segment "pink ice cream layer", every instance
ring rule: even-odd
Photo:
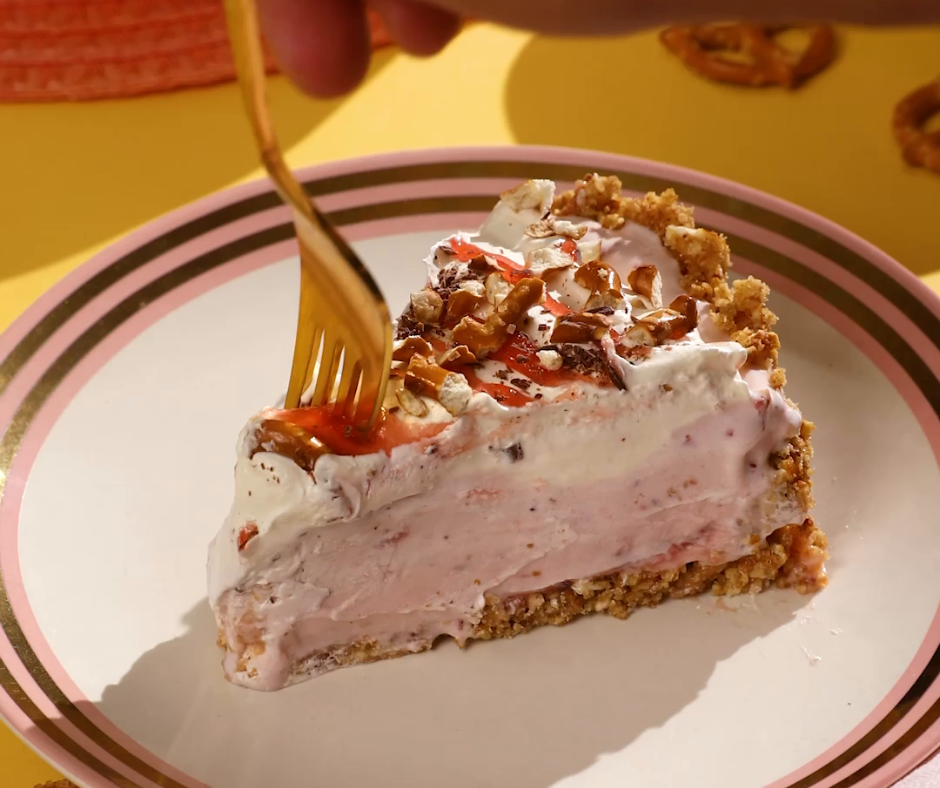
[[[604,460],[608,467],[597,468],[597,479],[564,487],[512,472],[515,464],[465,476],[444,477],[440,485],[355,519],[306,530],[279,567],[273,564],[265,573],[271,582],[228,589],[218,599],[217,613],[230,649],[224,666],[230,679],[260,689],[275,689],[330,669],[330,662],[315,662],[299,677],[291,668],[304,660],[365,638],[376,641],[379,650],[419,651],[444,634],[461,641],[471,637],[488,593],[505,599],[617,571],[667,571],[695,561],[714,566],[749,554],[772,532],[807,515],[776,483],[768,457],[782,436],[763,399],[747,399],[731,403],[681,429],[639,466],[629,461],[630,438],[622,439],[624,465],[633,470],[618,476],[615,455]],[[265,650],[251,659],[252,670],[238,669],[236,652],[263,639]]]

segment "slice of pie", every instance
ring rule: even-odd
[[[728,283],[729,249],[722,235],[694,227],[691,209],[678,203],[673,191],[636,198],[622,196],[617,178],[592,175],[556,197],[553,182],[535,180],[505,192],[477,235],[459,233],[436,244],[427,260],[428,282],[399,319],[385,420],[372,436],[361,436],[324,408],[266,409],[251,419],[239,438],[234,505],[209,552],[209,586],[229,680],[256,689],[273,690],[348,665],[425,651],[444,634],[458,641],[507,637],[597,611],[624,618],[635,608],[710,590],[714,594],[755,593],[774,584],[808,593],[825,585],[826,539],[810,518],[810,425],[786,397],[766,285],[752,278]]]

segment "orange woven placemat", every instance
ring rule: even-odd
[[[222,0],[0,0],[0,101],[51,101],[113,98],[215,83],[235,78],[227,38]],[[371,13],[373,47],[390,44],[389,37],[377,16]]]

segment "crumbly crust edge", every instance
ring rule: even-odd
[[[663,572],[618,572],[565,583],[543,591],[505,598],[489,595],[469,639],[486,640],[509,638],[545,625],[563,625],[581,616],[602,612],[623,620],[639,607],[654,607],[666,600],[694,596],[708,591],[715,596],[734,596],[746,593],[757,594],[772,586],[795,589],[801,593],[811,593],[825,586],[827,581],[823,565],[828,556],[826,536],[808,517],[803,523],[784,526],[769,536],[765,545],[754,553],[725,564],[709,566],[696,562]],[[292,666],[292,681],[339,668],[393,658],[430,649],[434,642],[423,641],[406,650],[384,647],[373,638],[364,638],[310,655]]]
[[[607,229],[616,230],[628,222],[637,223],[655,232],[679,264],[683,287],[693,296],[711,304],[713,318],[718,326],[748,351],[750,365],[767,371],[771,387],[781,390],[787,381],[785,371],[779,364],[780,337],[772,330],[778,317],[766,306],[771,288],[753,276],[728,284],[728,273],[731,267],[730,250],[725,235],[695,226],[692,207],[682,204],[673,188],[658,194],[651,192],[641,197],[623,196],[621,181],[615,176],[587,174],[573,188],[555,196],[552,212],[559,216],[578,216],[595,220]],[[810,461],[812,457],[811,436],[814,424],[804,419],[799,434],[771,458],[773,466],[778,472],[777,483],[787,491],[787,495],[808,511],[813,505]]]

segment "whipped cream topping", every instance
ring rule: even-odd
[[[544,281],[544,294],[534,303],[526,302],[523,314],[514,318],[500,339],[514,338],[515,358],[532,354],[546,371],[566,367],[599,378],[596,382],[626,388],[661,384],[662,358],[686,346],[696,348],[687,358],[702,354],[729,353],[741,368],[746,359],[741,346],[727,341],[711,320],[709,304],[692,300],[682,289],[679,265],[654,232],[633,222],[612,233],[595,221],[578,218],[559,220],[548,213],[555,186],[549,181],[532,181],[504,195],[477,234],[458,233],[434,246],[426,260],[429,288],[412,297],[412,307],[401,319],[396,350],[400,371],[407,369],[409,335],[419,335],[444,348],[469,345],[472,379],[478,390],[497,387],[517,405],[526,400],[569,398],[577,385],[573,379],[541,385],[531,368],[508,364],[485,343],[486,330],[520,288],[522,276]],[[420,407],[406,409],[407,415],[442,417],[431,396]],[[441,364],[459,375],[464,369],[441,360]]]
[[[329,669],[326,663],[303,661],[363,637],[397,652],[426,648],[440,634],[468,638],[489,594],[514,596],[624,568],[669,569],[695,560],[717,565],[749,553],[771,532],[807,514],[776,481],[769,457],[800,431],[801,416],[770,383],[766,371],[747,368],[747,350],[721,333],[711,320],[709,304],[692,302],[682,289],[680,268],[654,232],[630,222],[615,232],[583,219],[555,220],[549,214],[554,187],[550,181],[533,181],[504,195],[477,234],[457,234],[435,245],[426,261],[430,288],[403,315],[396,347],[399,395],[388,418],[414,431],[411,439],[365,455],[323,454],[310,469],[258,443],[259,428],[280,412],[265,410],[246,424],[237,446],[235,501],[209,552],[209,596],[228,647],[225,671],[234,682],[271,690]],[[459,320],[496,325],[501,305],[524,279],[544,282],[543,296],[513,318],[501,349],[473,348],[471,364],[446,362],[457,346]],[[605,319],[571,333],[576,341],[559,341],[559,326],[573,315],[597,315]],[[441,369],[439,391],[426,381],[409,388],[408,374]],[[462,291],[462,315],[447,322],[446,311]]]

